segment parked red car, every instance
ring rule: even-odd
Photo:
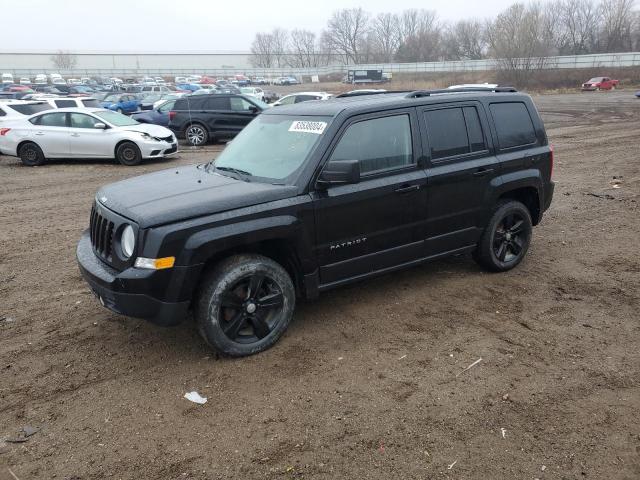
[[[610,79],[609,77],[595,77],[582,84],[582,91],[605,90],[613,90],[619,85],[619,80]]]

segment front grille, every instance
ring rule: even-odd
[[[177,145],[175,145],[170,148],[165,150],[164,153],[165,154],[171,154],[176,152],[177,150]]]
[[[110,260],[112,249],[113,234],[114,228],[114,223],[100,214],[97,210],[94,205],[91,212],[90,223],[90,234],[92,246],[95,253],[105,259]]]

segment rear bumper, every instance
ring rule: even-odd
[[[130,268],[120,272],[110,267],[97,258],[93,252],[88,231],[85,230],[77,246],[76,255],[81,274],[103,306],[118,314],[145,319],[157,325],[166,326],[176,325],[184,319],[190,304],[190,297],[200,270],[200,265],[192,267],[174,267],[170,269],[158,271]]]

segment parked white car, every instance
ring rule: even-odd
[[[47,75],[43,74],[39,74],[37,75],[36,75],[34,83],[36,85],[47,85],[48,81],[47,79]]]
[[[173,92],[170,88],[165,85],[145,85],[147,86],[143,86],[142,91],[144,93],[149,92],[160,93],[164,93],[168,94]]]
[[[101,108],[100,103],[97,99],[88,97],[64,97],[47,95],[47,96],[41,95],[43,96],[33,96],[32,99],[46,101],[50,106],[50,108],[60,109],[61,108],[70,108],[74,107],[81,108]]]
[[[31,81],[29,77],[21,77],[19,82],[21,86],[22,85],[31,85]]]
[[[51,108],[49,104],[43,101],[28,101],[12,99],[0,102],[0,128],[4,127],[4,125],[10,123],[15,120],[23,119],[42,111],[48,110]]]
[[[145,159],[162,158],[176,153],[178,144],[175,135],[167,128],[151,124],[142,124],[124,115],[105,109],[67,108],[43,112],[5,124],[0,132],[0,154],[19,157],[24,165],[31,166],[43,165],[48,158],[92,158],[117,159],[121,164],[130,166],[139,164]]]
[[[14,82],[14,78],[12,74],[10,73],[3,73],[1,77],[1,83],[4,84],[13,84]]]
[[[301,92],[292,94],[285,96],[281,98],[277,101],[273,103],[273,106],[290,105],[296,103],[300,103],[305,101],[316,100],[326,100],[330,99],[333,95],[326,92]]]
[[[241,87],[240,90],[242,94],[248,96],[259,99],[259,100],[264,101],[264,92],[261,88],[255,87]]]
[[[181,76],[177,76],[174,78],[174,82],[177,86],[177,84],[182,84],[187,83],[187,77]]]

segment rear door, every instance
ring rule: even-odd
[[[426,216],[426,176],[421,162],[421,149],[417,122],[414,108],[355,117],[344,126],[330,150],[329,160],[359,160],[361,170],[361,182],[354,184],[330,186],[326,189],[314,191],[314,204],[317,236],[316,251],[320,269],[320,283],[326,286],[409,262],[423,255],[424,223]]]
[[[40,147],[46,157],[66,158],[70,155],[69,138],[69,131],[67,121],[68,114],[63,112],[56,112],[42,115],[31,120],[34,125],[33,130],[33,139]]]
[[[209,131],[214,137],[221,138],[227,138],[231,136],[230,113],[230,108],[229,97],[225,96],[212,95],[205,95],[200,101],[202,106],[201,110],[196,108],[198,115],[206,125]]]
[[[498,175],[499,164],[493,152],[488,122],[483,107],[479,102],[470,101],[450,104],[443,104],[420,108],[419,113],[424,151],[428,153],[429,161],[427,170],[428,182],[428,203],[427,210],[426,255],[429,256],[466,247],[475,244],[481,232],[489,202],[489,185]]]

